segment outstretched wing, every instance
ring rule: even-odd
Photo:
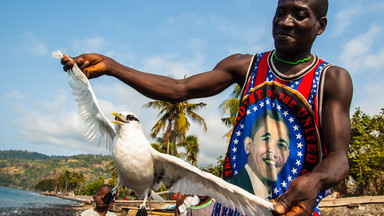
[[[75,64],[72,69],[68,70],[68,74],[70,79],[69,84],[72,89],[72,93],[74,96],[78,106],[79,112],[81,118],[89,127],[86,133],[86,136],[90,142],[99,136],[100,138],[98,144],[105,141],[107,148],[111,151],[112,142],[115,135],[115,131],[111,124],[105,116],[99,107],[98,102],[94,93],[88,80],[79,67]],[[63,54],[59,50],[52,53],[52,56],[59,59],[63,58]]]
[[[157,152],[156,150],[152,149],[151,151],[153,156],[156,176],[156,183],[160,183],[161,180],[168,189],[172,192],[180,192],[184,194],[190,194],[204,196],[209,196],[216,199],[220,203],[227,207],[235,209],[245,215],[273,215],[266,209],[273,210],[275,205],[268,201],[258,197],[233,184],[228,183],[222,179],[191,165],[179,158]]]

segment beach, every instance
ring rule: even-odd
[[[81,212],[89,208],[90,208],[90,206],[78,205],[50,205],[52,206],[36,207],[28,207],[22,208],[24,207],[18,207],[0,208],[0,215],[3,216],[14,216],[18,215],[29,216],[38,216],[42,215],[51,216],[61,216],[80,215]]]

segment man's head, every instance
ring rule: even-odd
[[[318,35],[322,34],[326,28],[327,20],[326,16],[328,8],[328,0],[279,0],[275,15],[273,21],[273,35],[275,42],[275,46],[278,51],[288,53],[296,53],[305,51],[310,52],[313,43]]]
[[[102,199],[102,198],[112,190],[112,186],[108,185],[109,184],[105,184],[101,186],[100,186],[93,197],[97,208],[109,208],[109,205],[111,204],[105,204]]]
[[[277,180],[277,176],[281,171],[285,165],[289,156],[290,152],[289,148],[290,136],[289,128],[286,122],[283,118],[280,113],[267,110],[257,118],[250,132],[250,136],[245,139],[244,143],[245,151],[248,156],[247,163],[264,184],[269,185]]]
[[[329,3],[328,5],[328,0],[312,0],[312,6],[314,9],[316,15],[319,20],[323,17],[326,17],[327,15],[328,9]]]

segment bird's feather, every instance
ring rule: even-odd
[[[138,193],[146,198],[150,192],[152,187],[159,186],[162,182],[171,192],[180,192],[184,194],[203,195],[212,197],[225,206],[235,209],[244,214],[251,215],[272,215],[267,209],[273,209],[274,205],[270,202],[260,198],[207,172],[201,170],[176,157],[160,153],[151,147],[150,143],[144,134],[140,123],[136,117],[131,121],[126,120],[118,127],[116,132],[109,123],[100,109],[98,105],[97,100],[87,79],[76,64],[73,69],[68,71],[69,76],[71,80],[70,85],[73,90],[73,94],[78,105],[81,118],[90,125],[87,135],[91,140],[98,134],[104,136],[108,145],[113,144],[112,152],[112,156],[119,174],[119,181],[121,185],[129,188]],[[120,116],[127,116],[132,114],[124,112]],[[56,57],[62,57],[61,53],[55,53]]]
[[[116,133],[114,129],[105,116],[102,111],[94,94],[90,84],[88,80],[84,74],[76,64],[75,64],[73,68],[67,71],[70,79],[69,84],[72,89],[72,94],[73,94],[78,105],[79,113],[81,118],[89,127],[86,133],[86,137],[87,137],[89,141],[93,141],[97,137],[99,137],[99,144],[105,142],[108,149],[111,151],[111,147],[113,139]],[[52,56],[59,59],[63,58],[63,54],[59,50],[52,53]]]
[[[165,173],[161,180],[171,192],[180,192],[184,194],[191,194],[203,196],[209,196],[215,198],[220,203],[233,209],[237,208],[238,211],[250,215],[272,215],[265,208],[272,210],[274,206],[272,203],[256,196],[235,185],[229,183],[220,178],[199,169],[178,158],[158,152],[152,148],[151,151],[153,156],[156,173]]]

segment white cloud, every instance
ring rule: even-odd
[[[19,134],[13,138],[30,143],[45,145],[56,146],[64,148],[71,149],[75,152],[96,153],[102,153],[107,154],[108,152],[104,145],[97,146],[97,141],[90,143],[85,137],[87,125],[79,119],[77,108],[68,111],[65,107],[68,102],[66,93],[59,92],[54,101],[40,101],[36,103],[28,105],[28,109],[23,109],[23,112],[17,112],[13,121],[14,126],[19,130]],[[102,108],[104,113],[108,113],[112,110],[118,109],[112,105],[109,101],[99,100],[99,103]],[[27,106],[26,104],[20,104],[20,106]],[[59,151],[56,155],[60,155]]]
[[[104,51],[104,49],[110,45],[110,42],[101,37],[97,36],[98,37],[93,37],[82,39],[75,39],[72,43],[72,50],[76,53],[88,53],[92,52],[99,53],[103,51]]]
[[[45,43],[40,39],[33,33],[32,32],[28,32],[21,36],[21,40],[19,44],[14,48],[14,52],[18,54],[28,54],[36,56],[42,56],[48,54],[48,50]]]
[[[381,93],[384,92],[384,77],[379,77],[378,76],[376,80],[367,80],[361,87],[360,85],[359,91],[355,91],[356,97],[356,101],[354,101],[354,106],[352,107],[361,107],[361,110],[366,113],[370,115],[374,115],[379,114],[379,113],[384,106],[383,102],[384,100],[384,94]],[[354,108],[351,112],[353,113],[355,111]]]
[[[344,45],[342,53],[340,57],[340,60],[345,67],[352,73],[357,73],[361,71],[365,71],[367,68],[377,67],[373,64],[370,64],[373,57],[372,52],[372,47],[376,40],[381,40],[380,35],[382,31],[382,28],[374,24],[367,33],[359,35],[355,38],[351,40]]]
[[[20,101],[25,99],[25,94],[24,96],[21,92],[15,91],[13,91],[5,94],[5,98],[9,100],[15,100]]]
[[[170,75],[178,79],[182,79],[185,75],[189,76],[193,74],[199,73],[203,71],[203,65],[205,62],[203,55],[196,54],[193,59],[182,59],[178,56],[173,54],[166,54],[161,56],[152,56],[144,60],[144,64],[143,69],[145,71],[150,71],[151,73],[158,74],[166,75],[166,76]]]
[[[345,32],[348,27],[350,27],[351,24],[359,13],[361,13],[362,7],[358,5],[356,6],[355,6],[341,10],[337,13],[336,18],[336,25],[335,23],[334,28],[335,29],[333,32],[334,36],[338,36]]]
[[[378,49],[377,53],[375,53],[367,55],[363,62],[364,65],[369,67],[376,71],[381,71],[384,67],[384,60],[383,62],[384,56],[384,46],[383,48],[379,49],[381,48]]]

